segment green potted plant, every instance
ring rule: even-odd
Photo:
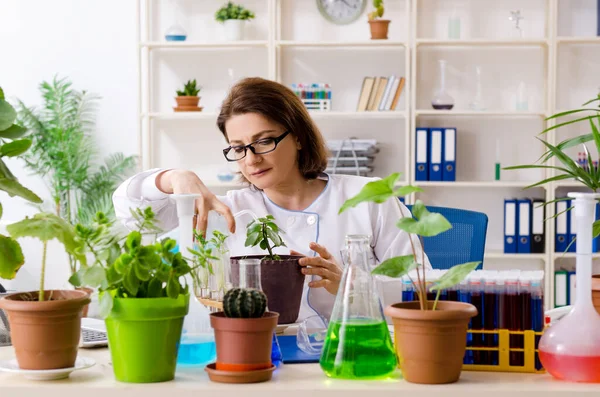
[[[368,21],[370,26],[371,34],[371,39],[388,39],[388,33],[389,25],[391,21],[386,19],[381,19],[383,16],[385,11],[384,4],[384,0],[373,0],[373,4],[374,10],[368,14]]]
[[[215,14],[215,20],[218,22],[223,24],[225,29],[225,40],[232,41],[242,40],[244,37],[245,22],[255,18],[255,14],[241,5],[237,5],[230,1],[226,5],[222,6]]]
[[[211,299],[217,301],[222,301],[227,288],[226,284],[229,278],[229,256],[227,247],[225,243],[228,236],[217,230],[214,230],[210,239],[205,239],[202,234],[194,230],[195,249],[189,249],[192,256],[192,261],[197,264],[196,271],[192,273],[194,284],[194,292],[197,297]]]
[[[75,255],[78,247],[71,226],[56,215],[41,213],[17,223],[9,225],[7,229],[11,237],[0,235],[0,248],[2,252],[0,263],[0,278],[12,280],[25,261],[21,248],[15,238],[27,236],[40,239],[43,243],[41,275],[39,291],[33,292],[22,292],[8,295],[0,299],[0,306],[8,315],[11,331],[11,337],[19,367],[23,369],[54,369],[74,366],[80,334],[80,320],[83,307],[90,301],[86,293],[78,291],[45,290],[44,285],[46,266],[46,252],[47,242],[55,238],[63,243],[67,251]],[[5,163],[3,158],[19,158],[31,147],[31,140],[23,137],[27,133],[27,129],[15,123],[17,112],[5,99],[3,91],[0,87],[0,137],[3,143],[0,147],[0,189],[11,196],[19,196],[33,203],[39,204],[43,201],[34,193],[20,184]],[[84,257],[77,256],[81,261],[85,261]]]
[[[151,207],[131,211],[138,226],[123,239],[117,238],[116,246],[110,226],[103,215],[99,214],[93,227],[79,234],[88,249],[95,257],[95,264],[78,272],[78,278],[84,283],[99,288],[101,314],[105,319],[115,378],[123,382],[143,383],[167,381],[174,379],[178,348],[184,318],[188,312],[189,298],[189,288],[184,277],[194,271],[180,252],[174,252],[177,243],[172,239],[165,239],[159,242],[142,244],[144,234],[146,239],[159,233]]]
[[[177,107],[174,108],[175,111],[200,111],[204,108],[198,106],[200,98],[198,95],[202,88],[197,85],[196,79],[192,80],[188,80],[184,85],[183,89],[175,91],[177,95],[176,97]]]
[[[300,307],[305,276],[301,271],[301,267],[298,262],[301,256],[291,255],[278,255],[272,251],[277,247],[286,247],[285,243],[279,234],[281,230],[275,223],[272,214],[251,221],[247,226],[247,235],[245,243],[245,247],[259,247],[267,252],[267,255],[255,255],[231,257],[231,268],[233,285],[239,285],[239,259],[261,259],[261,278],[262,288],[269,300],[270,304],[269,309],[279,314],[279,324],[290,324],[297,320]],[[287,280],[283,284],[281,280]]]
[[[454,266],[430,286],[427,282],[423,256],[419,258],[412,243],[412,254],[387,259],[376,267],[371,273],[397,278],[407,275],[412,271],[416,270],[416,280],[411,279],[418,296],[418,301],[392,304],[384,309],[385,314],[393,319],[395,344],[399,365],[405,380],[413,383],[436,384],[456,382],[460,377],[466,346],[468,322],[478,313],[474,305],[460,302],[439,301],[440,292],[459,283],[478,266],[480,262],[471,262]],[[440,214],[429,212],[421,200],[417,200],[413,208],[412,218],[407,211],[397,222],[397,227],[411,236],[428,237],[435,236],[448,230],[453,226]],[[403,196],[423,190],[410,185],[395,189],[400,173],[394,173],[384,179],[367,183],[356,196],[347,200],[340,209],[341,213],[363,202],[382,203],[389,199],[398,200],[398,196]],[[434,301],[429,301],[426,294],[429,290],[438,292]]]
[[[249,288],[234,288],[225,293],[222,312],[212,313],[210,317],[211,325],[214,329],[217,354],[217,359],[214,366],[209,365],[206,369],[212,380],[224,382],[241,383],[247,383],[267,380],[271,378],[274,367],[271,361],[272,339],[277,323],[278,312],[265,312],[267,307],[267,296],[260,290]],[[227,373],[238,373],[231,376],[222,376]]]

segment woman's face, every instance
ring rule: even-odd
[[[264,190],[281,185],[295,178],[299,173],[297,161],[297,154],[300,147],[291,131],[288,135],[278,143],[275,150],[264,154],[254,154],[250,149],[246,149],[246,156],[237,162],[244,177],[252,184],[258,188]],[[282,126],[257,113],[248,113],[232,116],[225,124],[230,146],[243,146],[267,138],[277,138],[286,132]],[[258,142],[255,146],[257,152],[264,151],[262,144]]]

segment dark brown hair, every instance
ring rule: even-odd
[[[311,118],[305,106],[292,90],[279,83],[261,78],[254,77],[243,79],[233,86],[223,103],[217,121],[217,126],[229,142],[225,125],[232,116],[250,113],[257,113],[283,126],[284,130],[288,131],[296,137],[301,147],[298,154],[298,164],[301,174],[307,179],[315,179],[324,171],[327,165],[328,152],[322,134]]]

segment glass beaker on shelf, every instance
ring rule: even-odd
[[[475,71],[475,75],[476,93],[474,98],[469,105],[470,109],[478,111],[483,111],[487,108],[485,103],[483,99],[483,93],[481,75],[481,67],[476,65]]]
[[[439,82],[440,85],[439,88],[434,95],[431,102],[433,108],[437,110],[451,110],[454,106],[454,98],[447,92],[446,85],[446,74],[447,60],[439,60],[439,69],[440,73]]]
[[[461,19],[457,12],[457,6],[454,6],[452,14],[448,18],[448,30],[447,34],[449,39],[460,39],[461,33]]]
[[[345,241],[345,248],[342,253],[345,267],[329,324],[320,360],[320,366],[327,376],[334,378],[356,379],[385,378],[395,370],[397,362],[388,327],[386,323],[370,269],[368,256],[371,249],[368,236],[360,235],[347,235]]]
[[[166,41],[185,41],[187,37],[187,33],[179,21],[179,16],[181,15],[179,11],[179,7],[175,0],[168,1],[169,2],[175,23],[174,23],[165,30],[164,36]]]

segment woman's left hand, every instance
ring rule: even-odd
[[[321,280],[313,281],[309,283],[309,287],[314,288],[324,288],[330,293],[335,295],[337,293],[340,283],[342,274],[342,270],[337,264],[335,258],[328,252],[326,248],[312,241],[309,246],[310,249],[316,252],[319,256],[311,257],[304,257],[299,260],[299,264],[303,266],[302,273],[306,275],[317,275],[321,277]],[[291,255],[303,255],[292,250]]]

